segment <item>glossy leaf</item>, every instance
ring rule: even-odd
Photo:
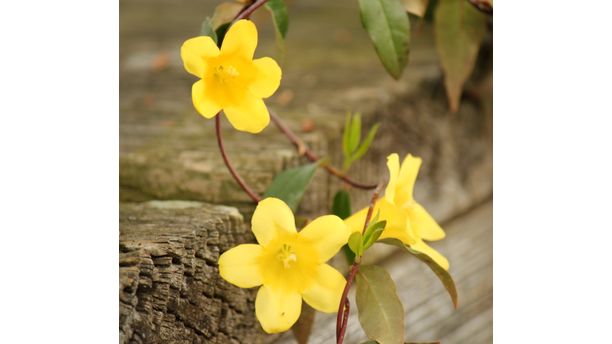
[[[276,197],[284,201],[291,208],[293,212],[296,212],[302,198],[306,189],[313,177],[318,166],[318,163],[312,163],[283,171],[276,176],[264,194],[264,197]]]
[[[218,44],[218,38],[214,29],[213,30],[212,20],[210,17],[206,17],[202,23],[200,33],[200,35],[205,36],[209,36],[212,38],[214,42]]]
[[[348,245],[352,252],[358,257],[359,257],[363,255],[364,246],[363,248],[363,238],[360,232],[353,232],[349,237],[348,241]]]
[[[351,160],[356,161],[360,159],[368,150],[375,136],[380,125],[379,123],[376,123],[370,130],[367,135],[365,139],[354,154],[353,155]]]
[[[356,301],[358,309],[359,320],[368,338],[386,344],[400,344],[404,343],[404,311],[400,300],[397,295],[395,284],[387,272],[383,269],[377,266],[371,265],[362,265],[359,270],[356,277]]]
[[[339,190],[335,195],[333,200],[332,209],[332,214],[344,219],[348,218],[351,214],[351,205],[350,196],[348,192],[343,190]]]
[[[404,11],[401,0],[359,0],[361,19],[362,24],[366,30],[384,67],[393,78],[399,79],[407,63],[408,59],[410,32],[410,28],[408,16]]]
[[[386,220],[384,221],[380,221],[370,225],[366,231],[364,237],[363,241],[364,251],[374,244],[378,239],[381,235],[386,225]]]
[[[455,308],[457,308],[458,304],[458,296],[455,284],[453,279],[449,272],[436,263],[435,261],[425,254],[415,250],[406,245],[398,239],[386,238],[377,242],[396,246],[402,248],[423,262],[435,273],[438,278],[442,283],[447,291]]]
[[[402,0],[402,4],[403,4],[405,10],[410,13],[422,18],[425,14],[429,1],[430,0]]]
[[[361,136],[361,116],[358,112],[352,116],[349,134],[348,143],[348,150],[352,156],[359,144]]]
[[[481,43],[486,32],[486,16],[477,10],[467,0],[439,0],[434,15],[434,31],[437,50],[444,73],[444,82],[451,111],[456,112],[459,107],[462,90],[465,83],[473,70]]]
[[[281,58],[284,58],[285,49],[284,40],[286,36],[288,29],[288,12],[284,0],[269,0],[265,5],[266,9],[267,9],[271,12],[273,23],[275,28],[275,32],[276,40],[279,51]]]

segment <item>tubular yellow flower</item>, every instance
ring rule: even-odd
[[[220,275],[227,281],[241,288],[250,288],[260,286],[255,303],[257,318],[266,332],[275,333],[288,330],[297,320],[301,311],[302,299],[315,309],[328,313],[333,313],[338,309],[342,292],[346,282],[343,275],[326,263],[347,242],[350,231],[339,217],[332,215],[322,216],[311,222],[300,232],[296,231],[293,213],[283,201],[275,198],[267,198],[259,202],[252,219],[252,230],[259,244],[242,244],[227,251],[219,257]]]
[[[181,55],[186,71],[200,78],[192,87],[192,98],[194,106],[201,115],[209,119],[214,117],[219,111],[223,110],[233,127],[238,130],[257,134],[269,124],[269,113],[262,99],[270,97],[279,87],[281,76],[281,69],[273,59],[266,57],[252,60],[257,43],[257,31],[255,26],[250,20],[239,20],[228,29],[220,50],[210,37],[206,36],[195,37],[185,41],[181,48]]]
[[[446,270],[450,267],[448,260],[438,252],[426,244],[423,240],[434,241],[443,239],[445,235],[444,231],[424,208],[412,198],[414,186],[422,160],[409,154],[400,166],[398,154],[394,153],[388,156],[387,161],[390,177],[385,193],[385,197],[376,202],[374,214],[380,211],[379,220],[387,220],[387,224],[380,238],[394,238],[398,239],[415,250],[422,252],[430,257]],[[362,230],[368,209],[364,208],[345,220],[345,222],[352,232]]]

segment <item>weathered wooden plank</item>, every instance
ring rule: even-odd
[[[492,343],[492,204],[488,202],[472,211],[444,226],[447,231],[447,239],[433,245],[449,258],[451,265],[450,271],[456,282],[459,298],[459,308],[454,310],[448,295],[433,273],[419,261],[399,251],[379,264],[389,270],[395,282],[406,311],[406,339],[414,342],[438,340],[445,344],[462,343]],[[318,313],[310,343],[314,344],[335,342],[335,316]],[[359,325],[355,307],[352,306],[345,344],[360,343],[366,339]],[[290,334],[285,334],[272,342],[276,344],[286,344],[294,342]],[[350,296],[354,306],[354,289]]]
[[[140,204],[122,204],[120,208],[120,281],[119,288],[120,310],[119,322],[121,343],[259,343],[263,333],[254,316],[254,290],[245,290],[232,286],[219,277],[217,264],[219,254],[239,243],[254,241],[251,232],[243,223],[242,217],[235,208],[209,205],[204,203],[179,201],[153,201]]]

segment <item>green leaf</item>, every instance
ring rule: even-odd
[[[264,194],[264,197],[276,197],[283,200],[295,213],[297,209],[306,189],[313,177],[318,166],[318,163],[312,163],[283,171],[276,176]]]
[[[368,265],[362,265],[360,268],[356,277],[356,300],[359,316],[359,320],[367,336],[371,339],[385,344],[392,343],[402,344],[404,341],[404,312],[403,307],[396,293],[396,288],[394,282],[386,271],[378,266]]]
[[[210,17],[206,17],[202,23],[201,28],[200,34],[203,36],[210,36],[216,44],[217,42],[218,44],[218,38],[212,24],[212,18]]]
[[[425,254],[415,250],[406,245],[398,239],[386,238],[377,242],[396,246],[404,249],[411,254],[423,262],[433,271],[444,286],[449,294],[453,303],[454,307],[457,308],[458,304],[458,297],[454,281],[448,271],[443,268],[439,265],[431,258]]]
[[[344,219],[348,218],[351,214],[351,205],[350,196],[348,192],[343,190],[339,190],[335,195],[333,201],[332,210],[332,214]]]
[[[356,161],[360,159],[368,150],[375,136],[380,125],[379,123],[376,123],[370,130],[367,135],[365,139],[359,147],[352,157],[352,161]]]
[[[218,40],[217,45],[220,47],[228,30],[231,25],[231,23],[226,23],[221,25],[215,30]]]
[[[265,5],[266,9],[267,9],[271,12],[272,18],[274,25],[277,45],[282,55],[284,55],[284,40],[286,36],[288,29],[288,12],[284,0],[269,0]]]
[[[389,74],[395,79],[399,79],[408,61],[410,30],[408,15],[405,13],[401,0],[359,0],[361,18],[362,24],[368,33],[378,55],[383,65]]]
[[[347,260],[348,265],[352,265],[355,260],[355,254],[348,246],[348,244],[345,244],[342,248],[342,250]]]
[[[438,53],[445,76],[445,86],[451,111],[456,112],[459,107],[461,94],[464,85],[474,68],[480,45],[486,32],[486,15],[475,9],[467,0],[439,0],[434,15],[434,33]]]
[[[360,232],[353,232],[349,237],[348,241],[348,245],[352,252],[354,252],[357,257],[358,257],[362,256],[363,252],[363,238]]]
[[[357,112],[352,118],[349,135],[348,146],[348,150],[350,153],[351,157],[359,145],[361,134],[361,115]]]
[[[374,244],[378,239],[381,235],[386,225],[386,220],[378,222],[377,221],[374,225],[370,225],[366,231],[366,233],[363,240],[364,251]]]

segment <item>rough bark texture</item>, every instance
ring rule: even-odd
[[[254,240],[251,233],[243,223],[242,217],[235,208],[209,205],[204,203],[179,201],[153,201],[140,204],[122,204],[120,210],[120,283],[119,288],[120,310],[120,343],[260,343],[263,334],[254,317],[254,290],[240,289],[229,284],[219,277],[217,263],[220,253],[238,244]]]

